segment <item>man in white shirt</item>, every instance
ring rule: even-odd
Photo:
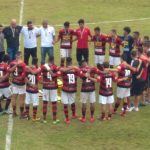
[[[48,21],[44,21],[43,20],[42,25],[39,30],[39,34],[41,37],[41,64],[45,64],[45,60],[46,56],[47,53],[49,57],[54,55],[53,53],[54,49],[54,45],[52,44],[54,44],[55,36],[55,31],[54,27],[48,25]]]
[[[37,57],[37,40],[38,32],[38,28],[34,27],[33,26],[32,21],[28,21],[27,23],[27,27],[23,27],[21,31],[22,35],[23,33],[24,39],[24,61],[28,66],[29,62],[29,60],[31,54],[32,58]]]

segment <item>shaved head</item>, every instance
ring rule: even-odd
[[[16,19],[12,19],[10,23],[10,26],[13,28],[15,28],[17,24],[17,23]]]

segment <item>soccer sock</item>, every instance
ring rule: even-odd
[[[111,112],[110,114],[109,112],[108,117],[111,118],[112,116]]]
[[[117,102],[115,103],[114,112],[116,112],[118,108],[120,105],[121,104]]]
[[[127,108],[128,104],[129,103],[125,102],[123,104],[123,109],[124,109],[123,113],[126,113]]]
[[[76,106],[74,102],[73,104],[71,104],[72,115],[75,116],[76,114]]]
[[[86,114],[86,106],[82,106],[82,117],[85,118]]]
[[[48,102],[47,101],[43,101],[43,115],[44,121],[46,119],[47,109]]]
[[[26,111],[26,115],[29,116],[29,105],[26,105],[25,107]]]
[[[63,59],[61,59],[61,63],[60,66],[63,67],[64,67],[64,64],[65,60]]]
[[[0,110],[2,110],[1,99],[0,101]]]
[[[102,112],[101,117],[101,119],[104,119],[105,117],[105,112]]]
[[[69,118],[68,113],[68,105],[64,105],[64,113],[67,120]]]
[[[22,115],[24,111],[24,107],[22,106],[20,106],[20,114]]]
[[[33,118],[35,119],[36,118],[37,110],[37,106],[34,106],[33,109]]]
[[[94,106],[90,106],[91,116],[92,118],[94,115],[95,110]]]
[[[52,110],[53,116],[53,120],[56,121],[57,109],[57,102],[52,102]]]
[[[12,99],[7,99],[5,107],[5,110],[8,110],[11,100]]]
[[[11,106],[13,107],[13,113],[16,114],[16,105]]]

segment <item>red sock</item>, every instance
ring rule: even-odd
[[[47,101],[43,101],[43,113],[44,119],[46,119],[47,109],[48,102]]]
[[[104,119],[105,118],[105,114],[106,113],[102,112],[101,117],[101,119]]]
[[[114,111],[116,112],[118,108],[120,105],[121,104],[116,102],[115,104]]]
[[[74,102],[73,104],[71,104],[72,115],[75,116],[76,114],[76,106]]]
[[[64,67],[64,62],[66,61],[62,60],[61,59],[61,63],[60,66],[63,67]]]
[[[33,109],[33,117],[35,120],[37,113],[37,106],[34,106]]]
[[[17,106],[13,105],[13,113],[16,114],[16,107]]]
[[[57,110],[57,102],[52,102],[52,108],[53,118],[54,122],[56,120]]]
[[[25,107],[26,111],[26,115],[29,116],[29,105],[26,105]]]
[[[64,105],[64,112],[66,119],[69,119],[68,112],[68,105]]]

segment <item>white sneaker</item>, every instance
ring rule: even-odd
[[[138,107],[134,107],[134,111],[138,112],[139,110],[139,108]]]
[[[134,110],[134,107],[130,107],[129,109],[129,113],[130,112]]]

